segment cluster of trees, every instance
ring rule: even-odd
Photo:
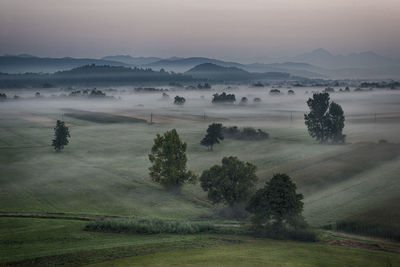
[[[230,138],[241,140],[261,140],[268,139],[270,135],[266,132],[265,132],[260,129],[255,130],[257,129],[250,127],[245,127],[241,130],[236,126],[232,126],[228,127],[224,127],[222,128],[222,132],[225,137]]]
[[[201,84],[201,83],[197,85],[197,88],[201,90],[204,89],[211,89],[211,85],[208,83]]]
[[[287,226],[298,226],[299,219],[303,220],[301,214],[303,209],[302,196],[296,192],[296,186],[288,175],[284,174],[275,174],[270,181],[267,182],[264,187],[256,190],[256,184],[258,180],[256,173],[256,166],[248,162],[244,162],[233,156],[222,158],[222,165],[215,165],[205,171],[198,177],[191,171],[187,169],[186,144],[180,138],[175,129],[164,133],[162,136],[158,134],[155,140],[149,156],[152,165],[149,169],[151,178],[155,182],[159,183],[168,190],[179,191],[184,184],[189,182],[194,183],[199,179],[202,189],[207,192],[208,199],[215,204],[222,203],[227,205],[231,208],[238,207],[242,207],[252,214],[252,218],[253,226],[258,229],[274,229],[274,231],[279,231]],[[221,124],[214,124],[211,129],[218,128],[222,126]]]
[[[281,95],[281,91],[278,89],[271,89],[269,93],[271,95]]]
[[[174,104],[177,105],[183,105],[186,101],[187,100],[183,97],[177,96],[175,96],[174,100]]]
[[[234,103],[236,100],[236,98],[234,94],[227,94],[224,92],[220,94],[217,93],[213,95],[212,103]]]
[[[70,92],[71,93],[67,96],[81,96],[98,97],[106,97],[106,93],[102,92],[102,91],[95,88],[91,90],[85,89],[87,90],[77,90]]]
[[[7,95],[4,93],[0,93],[0,100],[2,100],[7,99]]]
[[[304,115],[306,125],[308,129],[309,134],[314,138],[322,143],[328,142],[330,140],[336,143],[345,141],[345,136],[342,132],[344,127],[344,123],[345,119],[344,114],[342,107],[338,104],[331,101],[328,93],[314,93],[312,98],[308,98],[307,104],[310,109],[309,113]]]

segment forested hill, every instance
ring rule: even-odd
[[[4,88],[9,87],[13,87],[44,86],[48,87],[53,86],[78,85],[120,85],[136,83],[151,82],[161,82],[190,81],[194,80],[191,76],[167,72],[163,70],[157,71],[153,71],[152,69],[130,68],[120,66],[98,65],[91,64],[65,71],[60,71],[53,74],[30,73],[18,74],[10,74],[0,73],[0,87]]]
[[[244,70],[240,68],[234,67],[226,67],[218,65],[211,63],[205,63],[196,66],[184,73],[198,79],[206,79],[218,81],[235,81],[266,80],[272,79],[277,80],[290,79],[290,73],[276,72],[252,73]]]

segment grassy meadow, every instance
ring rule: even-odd
[[[398,193],[400,189],[400,136],[400,93],[394,92],[332,94],[331,98],[343,106],[346,118],[344,133],[348,136],[345,145],[319,144],[309,137],[303,121],[303,115],[306,110],[305,102],[309,96],[300,91],[292,98],[288,96],[271,97],[266,91],[247,91],[242,88],[234,94],[251,97],[258,96],[263,100],[261,104],[245,106],[216,106],[209,103],[210,93],[175,92],[186,97],[188,102],[182,107],[177,107],[168,102],[159,101],[159,94],[121,94],[119,101],[95,101],[23,100],[0,104],[0,216],[30,216],[56,213],[77,217],[94,216],[150,217],[223,223],[227,220],[219,215],[223,206],[213,206],[198,184],[185,186],[180,194],[168,192],[150,180],[148,173],[149,162],[148,157],[155,135],[175,128],[187,145],[188,167],[198,174],[215,164],[219,164],[224,156],[237,156],[256,165],[260,188],[275,173],[284,172],[291,176],[304,196],[304,215],[310,226],[319,227],[348,219],[368,220],[400,225]],[[23,261],[27,264],[55,263],[87,264],[105,261],[102,266],[135,264],[139,266],[170,265],[201,265],[204,261],[211,265],[297,265],[334,266],[343,261],[343,266],[381,266],[389,263],[393,266],[400,264],[400,253],[334,246],[326,242],[310,244],[289,241],[255,240],[248,236],[224,237],[217,235],[141,235],[91,232],[82,231],[86,222],[62,217],[53,219],[1,217],[0,222],[0,263]],[[200,142],[210,122],[220,122],[226,125],[250,126],[262,129],[270,134],[270,139],[261,141],[249,141],[226,139],[210,152]],[[53,128],[57,119],[63,119],[71,130],[70,144],[60,153],[56,153],[50,145],[54,133]],[[142,122],[149,119],[153,113],[153,124]],[[42,261],[28,261],[39,257]],[[242,240],[230,242],[223,239]]]

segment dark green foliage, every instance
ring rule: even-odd
[[[400,228],[397,226],[384,223],[386,222],[379,223],[375,223],[366,221],[352,220],[344,220],[336,222],[336,230],[351,233],[379,237],[390,239],[396,241],[400,241]]]
[[[253,102],[256,103],[260,103],[261,101],[261,99],[257,97],[253,99]]]
[[[41,96],[40,92],[36,92],[35,95],[35,97],[41,97]]]
[[[193,234],[205,232],[210,232],[216,229],[212,224],[205,222],[195,222],[172,220],[165,220],[153,218],[152,219],[138,218],[133,218],[129,219],[102,219],[90,222],[85,226],[85,231],[113,232],[123,233],[124,232],[139,234],[158,234],[162,233],[183,234]]]
[[[330,134],[329,138],[334,142],[344,142],[345,137],[346,136],[342,134],[342,131],[344,127],[344,120],[345,122],[344,113],[342,107],[334,102],[333,101],[330,105],[328,113],[329,129],[329,134]]]
[[[260,82],[257,82],[253,84],[253,87],[264,87],[264,84]]]
[[[4,93],[0,93],[0,100],[4,100],[7,99],[7,95]]]
[[[64,147],[64,146],[68,145],[69,141],[68,139],[70,136],[69,130],[68,128],[63,121],[57,120],[56,126],[54,129],[55,133],[55,137],[52,141],[52,145],[55,149],[57,151],[61,151]]]
[[[220,123],[213,123],[208,126],[207,133],[205,137],[201,140],[201,145],[206,146],[210,149],[208,150],[213,150],[213,145],[216,144],[220,143],[224,138],[224,137],[222,133],[222,124]]]
[[[248,200],[253,191],[255,184],[258,179],[255,173],[256,169],[256,166],[250,163],[241,161],[236,157],[224,157],[222,160],[222,165],[215,165],[209,169],[204,171],[203,172],[200,178],[202,189],[208,192],[208,198],[215,203],[225,203],[231,206],[242,203]]]
[[[308,129],[309,134],[314,138],[315,138],[322,143],[331,140],[334,142],[344,142],[345,137],[342,133],[344,126],[344,120],[345,120],[343,111],[340,105],[330,101],[329,93],[314,93],[313,98],[309,98],[306,104],[310,107],[310,112],[304,115],[306,125]]]
[[[175,96],[174,100],[174,104],[179,105],[183,105],[185,102],[186,101],[184,97],[176,96]]]
[[[280,95],[281,93],[279,89],[271,89],[270,91],[270,95]]]
[[[257,191],[250,200],[246,210],[253,214],[252,220],[253,224],[256,229],[271,228],[275,230],[273,231],[279,232],[287,226],[298,228],[302,228],[305,224],[304,220],[300,217],[303,209],[303,194],[296,194],[296,186],[288,175],[284,174],[275,174],[270,181],[266,182],[265,186]]]
[[[134,89],[136,93],[137,92],[150,92],[148,93],[155,92],[161,92],[168,91],[168,89],[157,88],[151,87],[139,87]]]
[[[197,87],[199,89],[211,89],[211,85],[208,83],[204,83],[204,85],[202,84],[198,84]]]
[[[220,94],[217,93],[213,95],[213,98],[212,103],[234,103],[236,100],[236,98],[234,94],[227,94],[224,92]]]
[[[236,126],[233,126],[229,127],[223,127],[222,129],[222,133],[223,133],[225,137],[234,139],[243,140],[255,141],[258,140],[264,140],[269,138],[269,134],[265,132],[260,129],[255,129],[251,127],[244,127],[242,131]]]
[[[294,91],[290,89],[289,91],[288,89],[288,95],[295,95],[295,92]]]
[[[177,132],[175,129],[165,132],[164,135],[157,134],[157,136],[154,140],[154,144],[149,155],[149,159],[153,165],[149,168],[150,172],[150,175],[153,181],[159,183],[167,189],[179,189],[185,182],[195,182],[196,177],[192,172],[187,170],[186,164],[187,162],[186,149],[187,145],[181,141]]]

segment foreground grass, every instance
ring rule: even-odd
[[[206,265],[217,266],[289,265],[326,266],[385,266],[390,263],[394,266],[400,264],[400,254],[371,250],[344,247],[331,245],[327,243],[306,243],[255,238],[248,236],[206,234],[184,235],[164,234],[146,235],[91,232],[84,231],[85,221],[57,219],[22,218],[0,218],[0,264],[19,264],[30,266],[96,264],[100,266],[126,266],[189,265],[202,266]]]
[[[325,244],[313,244],[288,241],[279,241],[273,240],[244,238],[241,243],[199,249],[162,252],[141,256],[124,258],[97,264],[94,266],[398,266],[400,263],[400,255],[398,254],[329,245]]]

